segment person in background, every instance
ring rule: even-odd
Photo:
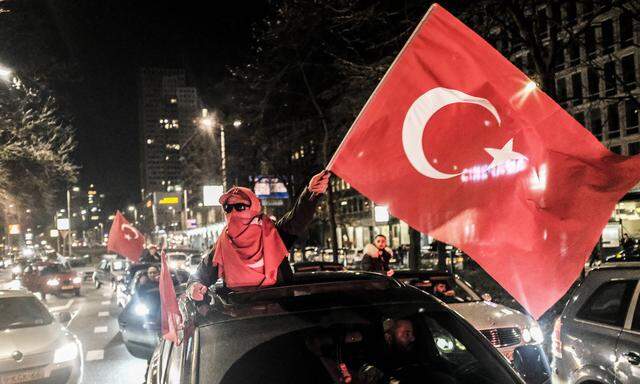
[[[159,263],[161,262],[160,253],[159,255],[157,246],[152,244],[148,248],[144,250],[140,259],[140,262],[153,263]]]
[[[455,296],[455,291],[451,289],[448,288],[446,283],[441,281],[439,282],[435,282],[434,287],[434,289],[433,293],[435,297],[441,300],[446,302],[450,302],[451,298]]]
[[[635,245],[635,241],[629,237],[628,233],[624,233],[621,241],[621,245],[624,251],[627,255],[628,257],[633,252]]]
[[[388,276],[392,276],[395,272],[389,266],[389,262],[392,257],[392,251],[387,246],[387,240],[385,236],[379,233],[374,239],[373,244],[367,244],[364,249],[364,254],[362,260],[362,270],[372,272],[384,273]]]

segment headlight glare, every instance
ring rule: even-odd
[[[136,315],[141,316],[145,316],[149,314],[149,309],[145,304],[139,303],[141,304],[137,304],[134,308]]]
[[[75,284],[81,284],[82,282],[82,278],[80,277],[77,277],[73,278],[72,282]]]
[[[78,354],[78,348],[75,342],[69,342],[58,349],[57,348],[54,354],[54,364],[66,362],[77,358]]]
[[[535,325],[530,328],[530,332],[532,340],[536,343],[542,343],[544,340],[544,335],[540,327],[536,325]]]

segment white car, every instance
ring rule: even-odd
[[[505,357],[511,361],[516,347],[529,344],[541,344],[544,339],[543,333],[537,322],[533,318],[514,309],[492,302],[488,295],[478,295],[469,284],[457,276],[445,272],[431,271],[402,271],[395,271],[394,278],[406,284],[414,286],[435,296],[457,312],[485,336]],[[436,292],[439,284],[442,292]]]
[[[82,348],[76,336],[67,330],[32,293],[18,290],[0,290],[0,383],[9,384],[28,382],[38,382],[75,384],[81,382],[83,369]],[[58,316],[61,321],[68,321],[71,315],[67,312]]]

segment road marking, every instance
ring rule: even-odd
[[[103,360],[104,356],[104,350],[92,350],[87,352],[85,361],[90,361]]]
[[[106,326],[99,326],[94,328],[94,333],[106,333],[108,331],[108,327]]]
[[[110,305],[111,303],[111,301],[109,300],[107,301],[103,301],[102,300],[101,305]]]
[[[52,307],[49,308],[50,311],[55,312],[64,311],[69,309],[70,308],[74,301],[74,299],[70,299],[66,304],[62,306]]]
[[[109,312],[107,311],[103,311],[105,312],[100,312],[98,313],[98,317],[107,317],[109,316]]]
[[[73,313],[71,318],[67,324],[66,327],[69,328],[74,319],[77,317],[80,312],[80,311],[82,308],[82,306],[80,306],[77,311],[76,311]]]

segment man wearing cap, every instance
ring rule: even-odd
[[[225,212],[226,225],[211,252],[203,258],[196,271],[191,277],[188,293],[191,298],[197,301],[202,301],[208,288],[221,276],[227,288],[256,287],[272,286],[281,281],[286,280],[293,275],[287,259],[288,248],[292,246],[298,236],[302,235],[313,218],[318,202],[327,189],[330,175],[328,171],[324,171],[312,177],[308,185],[301,194],[291,210],[275,223],[263,213],[260,201],[250,189],[241,187],[234,187],[221,196],[220,202]]]

